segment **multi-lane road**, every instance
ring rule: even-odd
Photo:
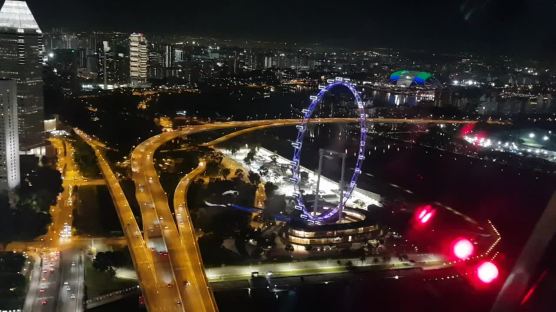
[[[92,147],[96,155],[100,169],[107,182],[108,187],[116,208],[128,246],[138,277],[145,303],[150,311],[177,311],[181,310],[180,305],[174,301],[176,297],[175,292],[173,287],[168,287],[164,280],[166,276],[160,274],[159,263],[154,261],[153,256],[144,239],[134,216],[128,201],[118,180],[100,149],[102,146],[98,141],[78,129],[73,130],[87,143]]]
[[[270,127],[276,127],[299,124],[299,119],[281,119],[279,120],[266,120],[216,123],[191,126],[172,132],[166,132],[152,137],[142,143],[133,151],[131,159],[133,178],[136,188],[136,197],[141,209],[146,241],[150,247],[153,257],[161,260],[156,263],[157,270],[162,271],[165,277],[173,277],[172,286],[179,290],[179,297],[174,297],[168,302],[181,301],[186,311],[212,311],[217,309],[207,281],[198,247],[194,230],[187,215],[183,212],[185,205],[184,201],[174,199],[178,222],[176,224],[170,208],[167,196],[160,183],[158,173],[155,168],[154,157],[155,152],[163,145],[172,140],[195,133],[228,128],[252,127],[248,129],[238,131],[208,143],[205,145],[214,145],[250,131],[255,131]],[[474,121],[437,120],[419,119],[415,120],[399,119],[370,119],[371,122],[392,123],[472,123]],[[357,122],[353,118],[312,119],[313,123]],[[203,162],[195,171],[203,171]]]
[[[151,138],[141,144],[133,151],[131,159],[133,178],[136,188],[136,197],[141,209],[146,240],[148,245],[152,248],[151,252],[154,258],[159,260],[156,267],[166,274],[167,282],[171,288],[176,289],[178,296],[169,302],[181,302],[181,307],[187,311],[218,311],[205,277],[200,255],[196,247],[196,238],[191,226],[191,234],[187,241],[183,241],[183,236],[180,236],[170,208],[167,196],[159,182],[159,177],[153,161],[153,155],[158,148],[165,143],[179,136],[179,132],[167,132]]]
[[[281,119],[277,120],[267,120],[227,122],[189,126],[182,129],[153,136],[136,147],[131,156],[132,175],[136,190],[136,198],[140,206],[143,225],[143,237],[118,180],[101,151],[107,146],[75,128],[76,133],[94,149],[102,172],[106,180],[117,209],[120,220],[133,258],[147,306],[150,311],[216,311],[217,307],[208,283],[197,244],[197,238],[187,210],[185,199],[188,183],[196,175],[203,171],[205,164],[201,160],[199,167],[182,180],[176,191],[178,197],[174,197],[175,217],[172,213],[167,196],[160,184],[154,161],[155,152],[163,145],[172,140],[195,133],[230,128],[250,128],[234,132],[206,144],[207,146],[214,145],[245,133],[271,127],[278,127],[298,124],[300,119]],[[384,123],[414,123],[419,124],[436,123],[454,124],[475,123],[474,121],[419,119],[369,119],[369,122]],[[358,122],[354,118],[311,119],[311,123],[347,123]]]
[[[82,176],[74,160],[74,149],[71,143],[64,137],[54,137],[49,140],[57,152],[57,161],[56,168],[61,173],[63,180],[63,191],[58,197],[56,205],[52,206],[50,210],[52,221],[45,235],[38,238],[36,242],[22,243],[15,243],[8,246],[9,250],[31,250],[35,259],[35,263],[30,278],[30,286],[26,297],[24,311],[82,311],[84,285],[83,264],[82,259],[78,262],[75,254],[80,254],[73,244],[72,237],[72,226],[74,203],[74,190],[76,186],[92,182]],[[95,179],[94,184],[100,184]],[[69,285],[64,285],[65,281]]]
[[[176,221],[182,241],[187,241],[188,237],[194,236],[194,228],[190,216],[186,198],[189,187],[192,181],[206,170],[206,161],[202,158],[199,162],[198,167],[193,170],[181,179],[176,188],[174,193],[173,204],[175,212]],[[197,246],[197,241],[192,242]],[[192,230],[193,234],[190,233]]]
[[[56,311],[67,312],[79,312],[83,311],[84,285],[84,253],[80,250],[72,249],[67,251],[62,252],[59,261],[60,266],[59,271],[60,278],[59,281],[59,289],[57,301],[57,307]]]

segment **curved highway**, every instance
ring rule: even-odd
[[[86,134],[78,129],[73,130],[87,143],[92,147],[97,157],[99,167],[107,182],[108,187],[116,208],[128,245],[137,274],[144,298],[149,311],[174,311],[179,310],[172,305],[168,305],[167,298],[171,297],[176,292],[162,284],[159,280],[153,259],[148,250],[130,206],[125,196],[117,178],[106,160],[100,150],[96,140]]]
[[[194,133],[229,128],[256,127],[248,132],[265,128],[299,124],[299,119],[280,119],[248,121],[225,122],[186,127],[177,131],[167,132],[149,138],[134,149],[131,159],[132,176],[136,189],[136,197],[141,209],[144,234],[143,238],[128,202],[115,175],[100,150],[104,145],[75,128],[76,133],[92,147],[98,159],[99,166],[106,180],[117,209],[118,215],[127,240],[147,306],[150,311],[217,311],[218,309],[208,284],[197,243],[194,229],[191,223],[185,202],[175,204],[178,222],[174,221],[167,196],[160,184],[153,157],[155,153],[161,146],[174,139]],[[476,121],[421,119],[381,119],[369,119],[369,122],[384,123],[454,123],[458,124],[469,123],[476,123]],[[358,122],[353,118],[328,118],[324,119],[312,119],[311,123],[345,123]],[[244,133],[240,130],[205,145],[213,145]],[[200,166],[191,173],[190,177],[203,171],[204,162],[200,162]],[[182,197],[184,202],[187,182]]]

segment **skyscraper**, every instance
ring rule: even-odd
[[[18,129],[17,100],[17,84],[15,80],[0,80],[0,190],[12,190],[20,184],[20,170],[19,147]]]
[[[116,86],[130,83],[129,82],[130,72],[129,58],[127,55],[128,46],[126,45],[125,49],[119,45],[114,46],[110,41],[103,41],[99,46],[97,56],[98,54],[98,77],[100,82],[103,83],[105,89],[111,86]]]
[[[130,77],[132,85],[140,85],[146,83],[147,79],[147,70],[148,56],[147,41],[143,34],[134,33],[130,35]]]
[[[175,54],[175,48],[171,45],[167,44],[169,45],[164,45],[164,67],[166,68],[170,68],[174,66]]]
[[[6,0],[0,11],[0,79],[12,79],[17,81],[17,87],[20,145],[21,150],[26,151],[43,144],[44,120],[42,66],[43,42],[43,34],[25,1]]]

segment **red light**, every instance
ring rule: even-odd
[[[497,267],[494,263],[487,261],[488,262],[484,262],[478,266],[477,271],[477,275],[480,281],[486,284],[493,282],[498,276],[499,275],[499,271]]]
[[[429,205],[428,205],[421,208],[417,209],[415,213],[415,217],[418,223],[422,225],[427,223],[431,220],[435,213],[435,210]]]
[[[425,209],[423,209],[419,214],[417,218],[421,220],[422,218],[423,220],[423,217],[427,214],[427,210]]]
[[[474,251],[474,248],[473,244],[467,239],[463,238],[456,241],[453,246],[453,254],[458,258],[462,260],[464,260],[468,258],[472,255]]]
[[[475,127],[475,124],[473,123],[469,123],[471,124],[466,124],[461,128],[460,132],[460,136],[464,136],[472,133]]]
[[[423,224],[427,223],[432,217],[432,212],[430,212],[426,213],[421,219],[420,217],[420,222]]]
[[[535,291],[539,285],[544,279],[549,271],[545,270],[538,279],[532,287],[531,287],[523,298],[520,304],[523,305],[528,302],[535,292]]]

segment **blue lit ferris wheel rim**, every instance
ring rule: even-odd
[[[366,140],[368,131],[366,122],[367,118],[365,112],[363,102],[359,94],[354,85],[347,80],[337,77],[335,81],[330,83],[319,92],[317,96],[311,97],[312,101],[308,108],[303,111],[303,120],[301,124],[297,126],[298,132],[296,141],[292,144],[294,148],[294,154],[292,162],[292,180],[294,187],[294,196],[296,204],[295,208],[302,212],[301,217],[312,223],[322,223],[332,217],[345,207],[346,203],[351,197],[357,185],[357,181],[361,173],[362,164],[365,158]],[[302,146],[309,121],[318,105],[322,102],[324,95],[332,89],[339,86],[343,86],[350,90],[355,99],[357,106],[359,123],[361,128],[358,155],[354,171],[346,190],[345,189],[343,199],[336,208],[319,215],[312,215],[306,208],[300,188],[299,183],[301,179],[300,174],[300,166]]]

